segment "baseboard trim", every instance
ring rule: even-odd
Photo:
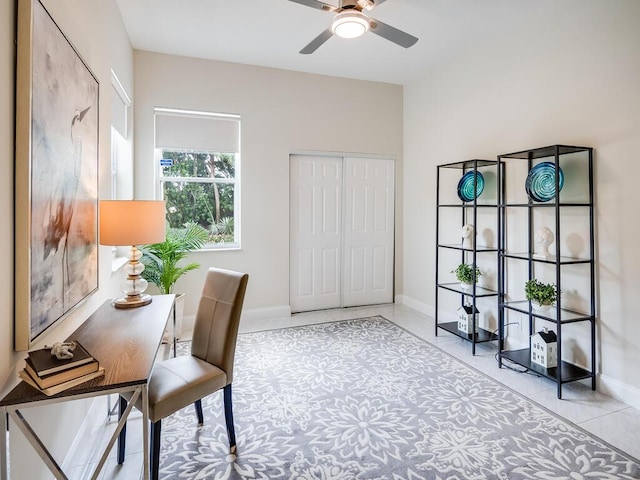
[[[396,303],[400,303],[405,305],[423,314],[433,317],[435,316],[435,309],[433,305],[426,304],[419,301],[411,297],[404,295],[397,295],[396,298]]]
[[[242,320],[252,321],[257,320],[264,320],[276,318],[286,318],[291,317],[291,309],[290,305],[282,305],[282,306],[248,309],[244,309],[242,313]]]
[[[243,309],[241,317],[241,322],[244,324],[248,324],[253,325],[254,323],[277,318],[291,318],[291,309],[289,305],[281,305],[283,306],[248,309]],[[195,315],[184,315],[183,320],[183,332],[192,332],[195,320]]]
[[[78,457],[80,451],[87,451],[86,444],[89,441],[95,441],[97,437],[94,434],[96,428],[105,423],[105,419],[107,415],[107,405],[106,396],[101,396],[91,399],[82,400],[91,403],[79,429],[74,438],[61,465],[62,471],[68,471],[81,464]],[[89,451],[95,451],[99,445],[95,444]],[[92,459],[82,459],[88,461]]]
[[[600,374],[597,376],[598,380],[597,390],[618,400],[628,405],[637,409],[640,409],[640,389],[634,387],[612,378],[605,375]]]

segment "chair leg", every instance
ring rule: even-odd
[[[123,464],[125,459],[126,430],[126,423],[125,423],[118,437],[117,446],[117,464]],[[120,396],[118,398],[119,403],[118,406],[118,420],[120,420],[127,406],[127,401],[124,397]]]
[[[203,425],[204,423],[203,413],[202,404],[201,400],[199,398],[194,404],[198,420],[198,425]]]
[[[150,462],[151,466],[150,471],[150,480],[158,480],[159,476],[159,461],[161,441],[161,420],[151,423],[150,436],[151,434],[151,443]]]
[[[234,424],[233,420],[232,401],[232,388],[231,384],[224,387],[224,400],[225,418],[230,447],[230,452],[235,454],[236,450],[236,442]]]

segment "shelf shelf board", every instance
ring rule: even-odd
[[[471,202],[469,203],[460,203],[446,204],[442,204],[438,205],[438,207],[449,208],[473,208],[474,206],[480,208],[485,208],[489,207],[494,209],[497,208],[497,204],[485,203],[479,203],[475,205]]]
[[[463,294],[469,296],[473,296],[473,289],[463,290],[460,286],[460,282],[456,282],[452,283],[438,284],[437,287],[445,289],[456,293]],[[476,297],[482,297],[497,296],[498,292],[497,291],[478,286],[476,286]]]
[[[469,169],[473,169],[474,165],[478,168],[480,167],[495,166],[498,164],[497,160],[485,160],[479,159],[473,160],[463,161],[440,165],[437,167],[442,168]]]
[[[507,154],[499,155],[499,159],[523,159],[525,160],[529,158],[533,159],[537,159],[555,156],[556,152],[560,155],[571,154],[569,153],[586,152],[593,150],[589,147],[558,145],[552,145],[550,146],[544,147]]]
[[[506,203],[499,206],[502,208],[521,208],[536,207],[553,208],[556,206],[555,202],[539,203],[541,202],[532,202],[530,203]],[[592,205],[587,201],[583,202],[560,202],[558,207],[589,207]]]
[[[459,337],[469,341],[473,342],[473,335],[458,330],[458,326],[457,322],[447,322],[445,323],[439,323],[437,326],[442,329]],[[475,336],[475,343],[482,343],[491,341],[498,340],[498,336],[489,331],[479,328]]]
[[[587,264],[591,262],[591,260],[586,258],[578,258],[566,256],[560,256],[559,261],[560,264]],[[553,255],[545,258],[541,257],[537,257],[534,253],[531,257],[531,260],[536,262],[555,264],[557,256]],[[515,253],[505,253],[501,254],[506,258],[512,258],[516,259],[529,260],[529,254],[525,252],[517,252]]]
[[[561,309],[561,314],[560,323],[569,323],[593,320],[594,316],[565,309]],[[504,308],[526,314],[530,314],[529,305],[529,301],[525,300],[517,301],[508,302],[503,304]],[[557,313],[557,309],[554,308],[544,314],[537,312],[532,309],[531,312],[532,316],[553,322],[558,322]]]
[[[504,351],[500,352],[500,356],[510,360],[539,374],[548,378],[558,381],[558,367],[546,368],[534,363],[530,359],[530,349]],[[560,363],[561,383],[566,383],[593,377],[592,373],[582,368],[566,362],[562,361]]]
[[[464,251],[473,252],[473,249],[463,248],[461,244],[439,244],[438,247]],[[481,252],[496,252],[499,250],[495,247],[476,246],[476,252],[480,253]]]

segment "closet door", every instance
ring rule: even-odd
[[[342,209],[341,205],[342,189],[342,158],[299,155],[292,155],[290,159],[290,304],[293,312],[334,308],[341,307],[341,275]]]
[[[300,155],[291,155],[290,163],[290,303],[292,312],[296,312],[352,306],[391,303],[393,298],[394,234],[394,171],[395,163],[391,160]]]
[[[344,214],[342,284],[342,307],[388,303],[393,303],[394,233],[394,209],[395,163],[391,160],[359,158],[344,158],[344,193],[343,210]]]

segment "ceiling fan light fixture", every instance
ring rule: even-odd
[[[348,11],[343,11],[336,15],[331,28],[334,34],[343,38],[355,38],[360,36],[370,29],[370,23],[368,17],[356,10],[346,10]]]
[[[373,9],[375,4],[374,4],[373,0],[358,0],[357,3],[364,9],[369,11]]]

